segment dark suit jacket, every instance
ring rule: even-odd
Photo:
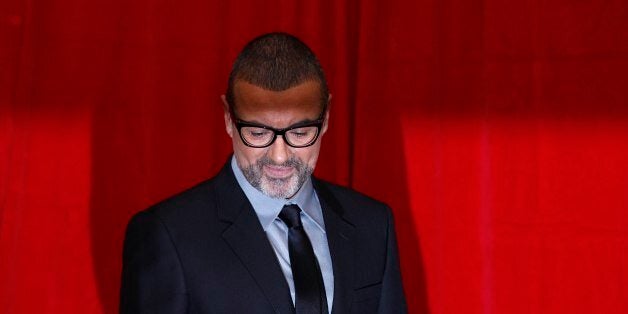
[[[120,312],[125,313],[294,313],[289,289],[274,252],[251,205],[235,180],[229,161],[217,176],[135,215],[128,225],[124,246]],[[333,313],[406,313],[406,308],[399,269],[396,240],[390,209],[385,205],[351,190],[314,179],[314,186],[321,203],[333,266],[334,278]]]

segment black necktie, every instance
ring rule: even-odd
[[[300,216],[301,209],[296,205],[285,205],[279,215],[279,218],[289,227],[289,234],[288,239],[290,260],[294,282],[296,298],[295,302],[296,314],[323,313],[327,313],[327,304],[325,290],[320,269],[317,261],[310,241],[303,228]]]

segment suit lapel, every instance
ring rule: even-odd
[[[352,243],[354,231],[354,227],[349,221],[345,214],[344,210],[340,204],[327,188],[323,182],[313,179],[314,185],[322,208],[329,247],[332,260],[334,276],[334,297],[332,313],[349,313],[353,289],[352,283],[353,283],[355,256],[354,247]]]
[[[220,219],[228,225],[222,235],[225,240],[242,262],[277,313],[294,313],[294,308],[287,283],[278,263],[276,256],[251,205],[235,179],[229,161],[217,178],[215,188],[216,198],[218,202],[218,214]]]

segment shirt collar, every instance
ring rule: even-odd
[[[244,192],[256,213],[265,232],[278,216],[284,205],[289,204],[294,204],[299,206],[305,215],[311,219],[322,232],[325,232],[324,223],[321,207],[316,194],[310,176],[296,194],[292,198],[286,199],[269,197],[251,185],[244,175],[237,163],[235,156],[232,156],[231,165],[234,174],[238,183]]]

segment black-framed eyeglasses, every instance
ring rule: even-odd
[[[234,121],[239,134],[244,144],[250,147],[257,148],[264,148],[273,144],[279,134],[282,136],[286,144],[295,148],[301,148],[313,145],[316,141],[320,133],[324,120],[325,109],[317,120],[298,123],[286,128],[278,129],[261,124],[241,120],[236,118]]]

